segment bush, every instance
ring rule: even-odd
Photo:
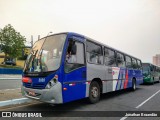
[[[26,60],[28,55],[25,54],[25,55],[18,58],[18,60]]]

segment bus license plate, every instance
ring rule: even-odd
[[[35,92],[31,91],[30,90],[28,94],[31,96],[35,96]]]

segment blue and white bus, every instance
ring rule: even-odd
[[[118,50],[98,42],[85,36],[75,33],[68,32],[66,33],[60,33],[47,36],[39,40],[33,45],[32,50],[27,59],[25,65],[23,73],[22,83],[22,94],[26,97],[37,100],[49,103],[58,104],[64,103],[84,98],[88,98],[91,103],[95,103],[99,101],[101,93],[105,93],[122,89],[131,88],[135,90],[137,85],[143,83],[143,79],[142,70],[141,60]]]

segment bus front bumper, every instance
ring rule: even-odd
[[[23,96],[26,97],[36,100],[48,103],[52,103],[59,104],[63,103],[62,94],[62,86],[60,82],[59,82],[51,88],[49,89],[37,89],[27,88],[22,85],[21,89],[22,93]]]

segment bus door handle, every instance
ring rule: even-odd
[[[85,78],[86,78],[86,70],[82,71],[82,77]]]

